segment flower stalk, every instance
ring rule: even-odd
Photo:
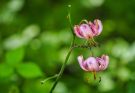
[[[51,87],[50,93],[53,93],[53,91],[55,88],[57,84],[63,73],[67,62],[73,49],[72,47],[71,47],[66,57],[65,61],[62,66],[57,78],[56,79],[54,83],[52,89]]]
[[[73,27],[71,21],[70,13],[71,5],[68,5],[68,16],[67,16],[69,21],[71,32],[72,30],[73,39],[71,43],[71,45],[69,51],[63,64],[57,78],[56,79],[50,91],[50,93],[53,93],[53,89],[54,90],[56,86],[64,71],[66,64],[67,63],[71,53],[74,47],[73,48],[75,40],[75,35],[73,29]]]

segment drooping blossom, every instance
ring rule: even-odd
[[[82,38],[89,39],[94,37],[95,36],[101,35],[100,34],[102,31],[102,27],[103,29],[101,21],[97,19],[96,20],[95,18],[94,23],[91,22],[87,22],[79,25],[75,25],[74,28],[74,33],[75,33],[77,37]]]
[[[94,57],[90,57],[85,60],[84,59],[82,55],[78,57],[78,61],[80,66],[84,71],[93,72],[97,72],[105,70],[108,66],[109,62],[109,56],[105,55],[103,55],[100,57],[96,57],[96,58]]]

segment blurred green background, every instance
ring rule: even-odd
[[[43,85],[40,84],[40,81],[59,72],[61,66],[64,61],[66,55],[72,39],[72,35],[69,26],[67,18],[67,5],[70,4],[72,5],[71,16],[73,24],[77,24],[83,19],[87,19],[92,21],[97,18],[103,21],[103,31],[101,35],[95,39],[101,44],[101,48],[93,48],[93,52],[95,56],[100,56],[104,53],[110,55],[110,62],[109,66],[107,70],[96,74],[98,78],[100,75],[102,79],[100,83],[98,83],[98,79],[94,81],[92,73],[87,73],[82,70],[78,64],[77,59],[77,55],[83,54],[86,58],[90,55],[90,51],[85,49],[75,49],[70,58],[67,65],[63,75],[53,93],[134,93],[135,89],[135,30],[135,0],[84,0],[0,0],[0,93],[48,93],[54,81],[54,79],[47,82]],[[76,42],[82,43],[85,41],[78,38],[77,37]]]

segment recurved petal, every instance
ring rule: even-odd
[[[108,66],[109,62],[109,56],[105,55],[102,55],[101,57],[104,61],[105,66],[104,68],[105,70]]]
[[[101,21],[97,19],[95,19],[93,23],[90,21],[89,24],[91,28],[94,35],[95,36],[101,35],[100,34],[102,31],[103,27]]]
[[[98,56],[96,59],[98,63],[99,67],[99,71],[101,71],[105,69],[105,63],[103,59],[102,58],[98,58]]]
[[[84,38],[82,32],[81,33],[79,25],[75,25],[74,28],[74,33],[75,33],[77,37],[82,38]]]
[[[105,70],[108,66],[109,62],[109,56],[106,55],[102,55],[101,58],[97,57],[96,59],[99,65],[99,71]]]
[[[90,21],[89,22],[89,26],[91,27],[93,34],[93,36],[96,36],[98,33],[98,29],[97,31],[98,26],[97,28],[96,25]]]
[[[99,34],[101,33],[103,28],[102,23],[99,19],[95,19],[94,22],[94,23],[96,27],[98,32],[97,35],[101,35]]]
[[[82,55],[80,56],[78,56],[78,61],[80,66],[83,70],[88,71],[87,67],[88,69],[88,67],[86,63],[86,61],[85,63]]]

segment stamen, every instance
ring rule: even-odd
[[[96,80],[96,71],[93,71],[94,76],[94,80]]]
[[[101,77],[99,77],[99,84],[101,81]]]
[[[87,83],[90,83],[90,79],[91,78],[87,77],[86,78]]]

